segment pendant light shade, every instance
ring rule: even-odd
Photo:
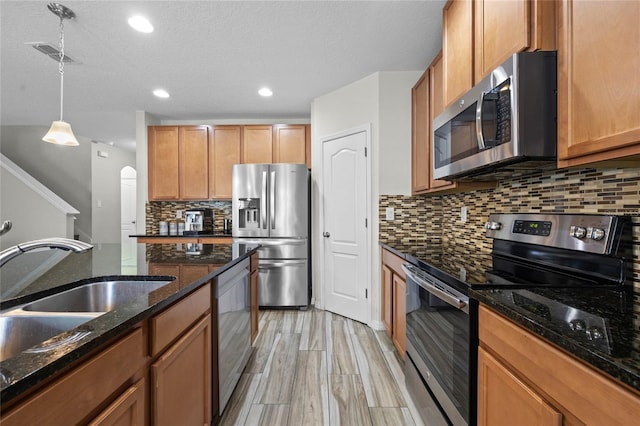
[[[47,134],[43,137],[43,141],[55,144],[63,145],[68,146],[78,146],[79,143],[75,137],[69,123],[62,121],[53,121],[51,126]]]
[[[69,123],[63,121],[64,63],[64,30],[63,19],[75,19],[75,13],[70,9],[58,3],[49,3],[47,6],[50,11],[60,18],[60,49],[59,62],[60,84],[60,120],[53,122],[47,134],[43,137],[43,141],[66,146],[78,146],[79,144],[73,132]]]

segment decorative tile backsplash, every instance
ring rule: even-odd
[[[488,252],[491,248],[491,241],[484,236],[484,224],[490,213],[540,212],[545,213],[585,213],[631,215],[635,224],[633,232],[634,248],[634,285],[640,292],[640,168],[618,169],[591,169],[582,168],[535,172],[518,176],[500,182],[496,188],[456,194],[431,196],[381,196],[379,202],[379,240],[384,241],[422,241],[438,239],[447,247],[473,246]],[[395,207],[395,221],[385,221],[385,207]],[[463,224],[460,219],[460,211],[463,206],[468,208],[468,220]]]
[[[183,218],[185,210],[196,209],[209,208],[213,209],[214,215],[214,232],[218,232],[222,233],[224,228],[224,219],[231,219],[232,213],[232,206],[231,201],[196,201],[192,202],[184,201],[152,201],[146,203],[146,225],[145,230],[146,234],[159,234],[159,221],[178,221],[184,219],[176,219],[177,210],[182,210]]]

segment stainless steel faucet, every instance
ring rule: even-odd
[[[77,240],[62,238],[49,238],[45,239],[35,240],[22,243],[6,249],[0,252],[0,267],[2,266],[10,260],[25,252],[41,248],[53,248],[73,251],[77,253],[83,253],[92,249],[94,245]]]

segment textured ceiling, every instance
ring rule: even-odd
[[[75,133],[92,139],[131,148],[135,138],[135,111],[142,110],[164,119],[186,120],[225,119],[309,119],[312,99],[378,71],[424,70],[440,48],[443,1],[63,1],[78,17],[72,21],[65,21],[65,52],[79,63],[65,66],[64,119],[73,125]],[[43,42],[58,46],[58,18],[49,12],[44,1],[2,1],[0,5],[0,41],[1,123],[5,125],[48,125],[59,116],[59,76],[56,62],[24,43]],[[128,27],[127,18],[134,14],[141,14],[149,18],[156,30],[151,34],[141,34]],[[158,99],[150,93],[160,86],[172,94],[170,99]],[[256,91],[263,86],[269,86],[275,94],[270,98],[260,98]]]

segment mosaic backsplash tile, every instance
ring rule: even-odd
[[[146,223],[145,232],[149,235],[155,235],[159,234],[159,221],[180,221],[176,217],[177,210],[182,210],[183,218],[185,210],[194,209],[209,208],[213,209],[214,215],[214,233],[222,233],[224,228],[224,219],[231,219],[232,213],[232,206],[231,201],[197,201],[193,202],[185,201],[154,201],[146,203]]]
[[[612,169],[579,168],[536,172],[517,176],[500,182],[496,188],[449,195],[423,196],[381,196],[379,200],[379,238],[381,242],[440,240],[445,247],[472,246],[488,252],[491,248],[491,240],[484,236],[484,224],[490,213],[513,213],[517,212],[546,213],[585,213],[631,215],[635,224],[633,232],[634,248],[634,287],[640,291],[640,168]],[[395,207],[396,213],[394,221],[385,221],[385,207]],[[468,222],[463,224],[460,220],[460,211],[463,206],[468,208]]]

